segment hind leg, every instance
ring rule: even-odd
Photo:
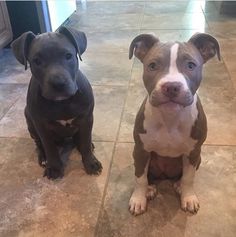
[[[38,162],[41,167],[46,167],[46,158],[44,149],[39,136],[33,124],[32,120],[31,120],[29,115],[28,114],[26,109],[25,112],[25,116],[28,128],[28,130],[32,139],[34,140],[36,146],[36,150],[38,157]]]
[[[146,196],[147,200],[153,200],[157,195],[157,188],[155,184],[150,184],[149,186],[148,184],[147,193],[146,191]]]

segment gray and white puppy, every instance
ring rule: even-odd
[[[31,32],[24,33],[11,44],[15,56],[19,62],[26,67],[29,62],[32,75],[29,85],[25,110],[25,115],[29,131],[31,136],[34,140],[37,148],[39,165],[45,168],[44,175],[51,179],[55,179],[64,175],[64,165],[59,151],[64,149],[69,141],[80,151],[85,169],[88,174],[98,174],[102,171],[102,166],[93,153],[92,136],[94,100],[92,89],[88,80],[79,69],[78,55],[80,59],[87,46],[87,42],[86,35],[82,32],[72,28],[61,26],[58,32],[52,32],[36,35]]]
[[[202,80],[202,68],[204,63],[217,54],[220,61],[220,52],[219,45],[216,39],[210,35],[203,33],[197,33],[190,38],[188,42],[161,43],[155,36],[148,34],[142,34],[136,37],[131,43],[129,53],[130,60],[134,54],[143,64],[143,81],[148,94],[143,103],[136,117],[133,136],[134,135],[135,144],[133,153],[136,179],[135,188],[129,202],[129,209],[132,214],[137,215],[145,212],[147,205],[147,199],[153,199],[156,193],[156,186],[152,185],[154,180],[161,178],[175,179],[176,182],[174,186],[180,195],[182,209],[195,214],[199,208],[199,201],[194,191],[193,185],[195,173],[199,166],[201,161],[201,146],[206,139],[207,131],[207,121],[199,98],[196,92]]]

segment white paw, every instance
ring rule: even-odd
[[[139,215],[145,212],[146,210],[147,203],[147,199],[145,195],[145,192],[140,192],[134,191],[130,199],[129,204],[129,208],[130,212],[134,215]]]
[[[149,185],[147,190],[146,195],[147,200],[151,200],[155,198],[157,194],[157,190],[156,185]]]
[[[200,204],[198,199],[196,195],[194,194],[192,195],[182,195],[181,198],[181,208],[185,211],[187,211],[193,214],[196,214],[198,211],[200,207]]]

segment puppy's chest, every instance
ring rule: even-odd
[[[55,134],[59,134],[63,136],[71,136],[78,130],[79,126],[79,124],[80,120],[77,118],[70,118],[72,119],[58,120],[50,120],[47,122],[47,126],[49,130],[53,131]]]
[[[76,118],[71,118],[73,119],[63,120],[56,120],[57,123],[65,127],[72,127],[76,125],[77,125],[76,120]]]
[[[188,155],[193,150],[195,145],[197,141],[191,138],[191,131],[194,123],[197,117],[197,115],[186,113],[181,114],[175,117],[174,115],[167,118],[163,119],[159,113],[155,113],[151,115],[147,113],[146,114],[143,124],[146,133],[140,134],[140,138],[143,143],[145,150],[149,152],[155,152],[159,155],[165,157],[177,157],[181,155]]]

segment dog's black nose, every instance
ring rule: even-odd
[[[166,96],[170,98],[173,98],[178,96],[180,92],[182,85],[180,82],[167,82],[163,84],[161,88],[162,89],[162,93]]]
[[[60,77],[55,76],[51,78],[50,79],[50,85],[51,85],[53,89],[60,91],[64,90],[64,89],[66,86],[66,81],[65,79]]]

